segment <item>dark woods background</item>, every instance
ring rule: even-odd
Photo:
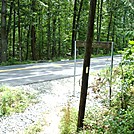
[[[0,5],[1,12],[0,17],[1,18],[0,25],[0,62],[4,62],[9,61],[9,62],[16,61],[39,60],[45,60],[58,59],[62,57],[66,58],[66,54],[70,52],[73,57],[74,47],[74,40],[86,40],[87,27],[88,23],[89,0],[41,0],[1,0]],[[134,30],[134,24],[133,20],[134,16],[133,11],[134,4],[133,0],[98,0],[97,5],[95,23],[94,41],[111,41],[115,42],[115,52],[127,46],[128,40],[134,36],[133,28]],[[93,54],[104,54],[108,53],[105,49],[93,49]],[[84,54],[83,48],[80,47],[79,54]]]

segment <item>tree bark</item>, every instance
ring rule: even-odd
[[[71,54],[72,58],[74,54],[74,45],[76,38],[76,21],[77,13],[76,15],[77,9],[77,0],[74,0],[74,11],[73,20],[72,33],[72,43]]]
[[[32,20],[31,31],[31,46],[32,56],[32,60],[36,60],[36,32],[34,22],[35,21],[33,17],[35,16],[32,16]],[[35,7],[36,1],[34,0],[32,0],[32,8],[31,8],[33,13],[35,12]],[[35,14],[33,14],[33,15],[34,15]]]
[[[101,30],[102,20],[102,10],[103,4],[103,0],[101,0],[100,15],[100,19],[99,22],[100,20],[99,25],[99,32],[98,41],[100,41]]]
[[[100,5],[100,0],[98,0],[97,9],[97,41],[99,41],[99,20],[100,8],[99,9]]]
[[[91,0],[90,3],[89,17],[88,30],[86,44],[86,50],[84,60],[83,69],[82,82],[81,91],[80,100],[79,109],[78,118],[77,131],[79,131],[79,129],[83,128],[83,121],[85,112],[86,100],[88,85],[89,70],[90,66],[90,60],[91,56],[92,46],[94,31],[94,22],[95,16],[96,6],[97,0]]]
[[[14,2],[14,6],[13,17],[13,57],[15,57],[15,37],[16,25],[15,27],[16,23],[16,17],[15,13],[16,15],[15,8],[15,4]]]
[[[0,57],[2,58],[0,58],[1,62],[6,62],[7,60],[7,39],[6,24],[6,0],[2,0],[2,4],[1,15],[1,53],[0,51],[1,55]]]
[[[52,43],[53,41],[52,46],[52,57],[53,59],[56,55],[56,17],[54,15],[53,22],[53,32],[52,37],[53,35],[53,40]]]
[[[51,30],[50,32],[51,29],[50,24],[51,26],[50,21],[51,21],[50,18],[51,20],[50,11],[50,7],[51,3],[50,5],[50,0],[48,0],[48,4],[47,17],[48,18],[47,23],[47,59],[50,60],[50,54],[51,42],[50,44],[51,36]]]
[[[111,10],[110,14],[110,18],[108,26],[108,29],[107,40],[108,43],[110,36],[110,30],[112,22],[112,18],[113,14]]]
[[[7,38],[11,27],[12,17],[13,8],[14,4],[14,0],[10,2],[10,10],[9,19],[7,27]]]
[[[22,61],[22,51],[21,38],[21,33],[20,29],[21,31],[20,26],[20,0],[18,0],[18,13],[17,11],[18,15],[18,43],[19,47],[18,45],[19,49],[19,60]]]

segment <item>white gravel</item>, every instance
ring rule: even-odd
[[[38,96],[39,102],[27,108],[24,113],[18,113],[8,117],[4,117],[0,118],[0,134],[24,134],[24,130],[31,125],[42,120],[44,118],[46,122],[45,126],[43,127],[43,131],[39,134],[60,134],[59,125],[62,114],[61,109],[62,111],[63,107],[66,107],[68,101],[71,99],[71,102],[72,106],[78,108],[79,106],[80,86],[81,77],[77,75],[76,80],[75,97],[71,97],[73,96],[74,86],[74,77],[57,80],[50,81],[41,83],[28,85],[23,86],[24,89],[34,93],[38,94]],[[88,96],[88,100],[90,100],[91,101],[87,102],[88,104],[90,103],[92,104],[94,100]]]
[[[59,129],[58,125],[59,126],[61,115],[61,109],[66,106],[67,103],[70,98],[73,94],[73,79],[75,78],[65,78],[67,79],[63,79],[45,82],[41,83],[22,86],[24,89],[34,93],[38,94],[38,98],[39,102],[27,108],[24,113],[20,113],[14,114],[10,116],[6,117],[1,117],[0,120],[0,134],[24,134],[24,130],[29,126],[37,122],[43,118],[45,118],[46,122],[46,124],[42,133],[43,134],[58,134],[60,133]],[[76,92],[77,96],[80,90],[79,81],[80,77],[76,77]],[[79,99],[76,96],[77,100]],[[78,106],[78,103],[75,104]]]

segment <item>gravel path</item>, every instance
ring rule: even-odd
[[[66,106],[69,99],[73,94],[73,77],[69,78],[51,81],[35,84],[28,85],[21,87],[24,88],[24,89],[34,93],[38,94],[38,98],[39,102],[27,108],[24,113],[18,113],[8,117],[4,117],[0,118],[0,134],[24,134],[24,130],[32,124],[33,124],[40,121],[44,118],[46,122],[45,126],[43,127],[44,129],[42,133],[43,134],[59,134],[60,132],[58,127],[60,122],[62,108]],[[80,87],[79,84],[80,77],[77,76],[76,79],[76,97],[73,98],[73,102],[78,102],[79,98],[77,96],[79,96]],[[78,103],[71,103],[76,105],[74,106],[77,107],[78,107]]]
[[[34,84],[22,86],[22,88],[29,91],[37,94],[38,98],[38,103],[31,106],[26,109],[24,113],[18,113],[8,117],[4,117],[0,118],[0,134],[25,134],[24,132],[26,128],[38,122],[42,123],[43,118],[44,119],[46,123],[43,127],[43,131],[39,134],[60,134],[60,132],[59,128],[61,116],[63,115],[62,110],[64,108],[67,106],[67,102],[71,99],[71,103],[72,107],[74,107],[78,109],[79,106],[80,86],[81,77],[77,75],[76,80],[75,97],[71,97],[73,96],[74,86],[74,77],[57,80]],[[90,93],[88,92],[90,94],[90,98],[88,95],[88,99],[87,103],[91,105],[95,103],[93,97],[95,96],[91,96],[91,90]],[[93,80],[92,76],[91,78],[90,76],[90,81]]]

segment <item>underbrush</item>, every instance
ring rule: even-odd
[[[77,119],[77,110],[75,108],[71,108],[70,106],[70,102],[69,101],[67,107],[63,108],[62,112],[64,113],[62,118],[61,121],[61,127],[60,125],[61,134],[72,134],[76,132],[77,126],[76,127]]]
[[[114,94],[112,97],[111,107],[109,107],[108,102],[109,102],[108,99],[107,95],[108,91],[105,91],[108,89],[103,90],[101,89],[102,87],[104,88],[104,82],[106,85],[106,82],[103,78],[103,84],[100,80],[95,83],[97,84],[91,87],[95,95],[94,101],[92,106],[88,105],[87,104],[86,112],[84,120],[84,125],[83,130],[79,131],[81,132],[76,132],[77,128],[77,122],[78,112],[75,108],[71,108],[69,104],[68,107],[64,109],[64,116],[62,117],[61,124],[61,134],[133,134],[134,132],[134,88],[132,88],[125,93],[123,96],[122,91],[122,90],[115,89]],[[97,106],[96,101],[98,101],[98,105]],[[123,100],[124,96],[126,98]],[[115,83],[116,84],[117,84],[116,80]],[[88,100],[88,95],[87,98]],[[100,104],[101,102],[101,106]]]
[[[45,118],[44,119],[42,114],[42,119],[41,119],[33,124],[32,124],[29,126],[24,130],[24,134],[35,134],[39,133],[43,131],[44,125],[46,125],[47,124]]]
[[[21,89],[7,86],[1,86],[0,89],[0,116],[10,115],[14,113],[16,113],[23,112],[31,103],[35,103],[35,95],[22,90]]]
[[[67,109],[65,112],[65,116],[67,113],[69,120],[68,118],[68,122],[64,121],[62,124],[61,130],[65,130],[64,129],[69,123],[69,127],[74,121],[75,123],[73,129],[66,129],[66,131],[63,131],[63,134],[75,134],[73,133],[80,134],[133,134],[134,132],[134,77],[133,79],[134,73],[134,44],[130,44],[123,52],[124,56],[122,61],[118,67],[113,69],[112,81],[110,81],[110,75],[109,70],[105,70],[96,75],[93,84],[89,86],[91,88],[95,95],[96,100],[99,100],[97,105],[87,105],[85,117],[83,122],[84,124],[83,130],[76,132],[77,120],[77,118],[73,118],[69,115],[73,115],[73,117],[77,116],[78,110],[75,115],[72,114],[74,110],[74,107],[69,113]],[[109,87],[112,86],[112,95],[110,99],[109,97]],[[63,115],[63,121],[65,117]],[[72,108],[67,108],[70,109]],[[71,120],[74,119],[73,121]]]

